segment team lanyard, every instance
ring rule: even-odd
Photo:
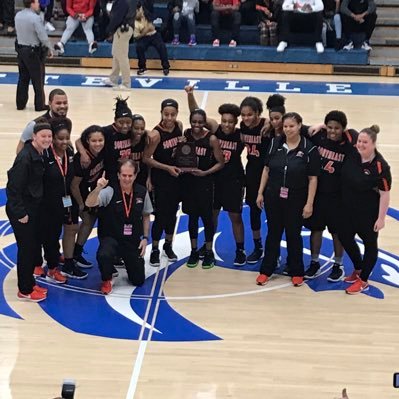
[[[132,207],[133,199],[133,190],[130,196],[129,205],[127,205],[127,204],[124,191],[123,190],[121,186],[122,197],[124,206],[124,207],[126,218],[128,219],[130,215]]]
[[[52,145],[51,144],[52,153],[53,151],[54,158],[57,164],[61,174],[63,178],[64,183],[64,187],[65,197],[67,194],[66,183],[66,179],[68,168],[68,157],[66,151],[64,151],[64,153],[63,157],[65,160],[65,162],[63,166],[62,163],[62,158],[60,163],[59,158],[54,149]]]

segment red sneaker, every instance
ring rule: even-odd
[[[267,284],[269,280],[269,277],[267,275],[263,274],[259,274],[256,280],[256,284],[259,285],[263,286]]]
[[[34,277],[44,277],[45,275],[45,271],[43,267],[41,266],[35,266],[33,274]]]
[[[367,291],[369,288],[369,283],[362,281],[359,277],[351,286],[346,289],[346,293],[352,295],[358,294],[362,292]]]
[[[345,277],[344,282],[350,283],[354,283],[355,282],[359,279],[360,271],[361,270],[354,270],[350,276]]]
[[[54,269],[49,269],[46,278],[46,280],[53,282],[57,284],[62,284],[66,283],[67,279],[68,278],[63,275],[62,275],[60,271],[56,268]]]
[[[33,288],[34,291],[47,295],[48,289],[37,285],[36,284]]]
[[[292,278],[292,284],[296,287],[302,286],[304,283],[304,279],[303,277],[295,276],[293,277]]]
[[[106,295],[110,294],[112,292],[112,288],[113,284],[112,280],[107,280],[102,282],[101,287],[100,289],[103,294]]]
[[[22,301],[35,302],[39,302],[44,300],[47,298],[46,294],[33,290],[32,293],[28,294],[23,294],[20,292],[17,293],[17,298]]]

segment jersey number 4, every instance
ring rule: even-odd
[[[331,174],[335,172],[335,168],[333,167],[334,161],[330,161],[332,160],[328,161],[326,165],[325,165],[323,169],[329,173]]]

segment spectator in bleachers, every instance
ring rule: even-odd
[[[279,12],[279,6],[271,0],[256,0],[256,12],[257,18],[260,37],[260,45],[265,46],[277,46],[277,24]]]
[[[94,39],[93,28],[94,18],[93,14],[96,0],[67,0],[67,11],[69,15],[66,21],[66,28],[62,35],[61,39],[54,47],[60,55],[64,53],[64,46],[81,23],[87,40],[89,44],[89,53],[91,54],[95,52],[98,47],[97,43]]]
[[[51,32],[55,31],[55,26],[51,23],[51,19],[53,16],[54,0],[41,0],[39,1],[40,5],[40,13],[41,17],[43,20],[46,31]]]
[[[241,24],[244,25],[254,25],[257,23],[256,12],[256,5],[257,1],[255,0],[241,0],[240,10],[241,16]]]
[[[216,47],[220,45],[220,22],[221,20],[225,21],[229,20],[231,23],[231,39],[229,45],[231,47],[235,47],[238,41],[239,33],[241,22],[241,15],[239,11],[240,5],[240,0],[214,0],[212,5],[211,20],[211,24],[213,40],[213,46]]]
[[[212,0],[199,0],[199,12],[196,16],[196,20],[197,24],[209,24],[211,12],[212,10]]]
[[[369,52],[372,48],[370,45],[370,39],[375,28],[377,18],[376,7],[374,0],[343,0],[342,2],[341,9],[343,28],[344,33],[347,43],[344,47],[345,50],[351,50],[355,47],[354,44],[353,33],[362,33],[365,35],[365,39],[361,47]]]
[[[283,13],[282,11],[280,38],[280,42],[277,48],[277,52],[283,52],[294,35],[306,33],[311,34],[310,41],[314,43],[318,53],[324,53],[324,48],[322,41],[323,13],[324,6],[322,0],[285,0],[282,7]]]
[[[14,19],[15,13],[15,9],[14,0],[2,0],[0,3],[0,29],[1,33],[8,35],[14,35],[15,33]]]
[[[335,35],[335,48],[337,51],[343,48],[342,32],[342,23],[340,13],[340,0],[323,0],[324,8],[324,18],[322,34],[323,45],[327,47],[327,32],[334,31]]]
[[[173,30],[174,34],[172,44],[176,45],[180,44],[180,32],[182,21],[186,23],[187,27],[190,37],[188,45],[192,46],[197,44],[196,40],[195,13],[199,13],[199,0],[173,0],[168,4],[168,8],[170,9],[173,16]]]
[[[168,59],[167,49],[160,33],[155,28],[152,22],[153,4],[151,0],[148,1],[144,0],[138,0],[134,26],[134,33],[133,33],[136,44],[136,49],[138,60],[138,66],[137,75],[142,75],[146,73],[146,59],[145,52],[151,45],[155,48],[160,57],[164,75],[167,76],[169,72],[170,65]]]

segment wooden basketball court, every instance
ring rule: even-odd
[[[370,295],[345,296],[343,283],[332,284],[325,281],[326,273],[331,265],[331,242],[327,236],[322,250],[323,274],[318,281],[294,289],[288,277],[278,275],[265,287],[255,286],[256,267],[234,268],[230,260],[234,247],[227,217],[223,215],[216,240],[216,249],[222,265],[210,270],[187,269],[183,259],[189,255],[189,241],[185,216],[180,216],[174,248],[182,261],[168,265],[163,258],[159,270],[147,266],[146,286],[137,291],[127,283],[121,270],[113,294],[106,298],[99,294],[97,265],[90,271],[88,282],[72,282],[65,287],[49,285],[49,297],[42,305],[19,302],[16,298],[15,245],[6,220],[4,203],[0,211],[0,399],[49,399],[58,396],[63,378],[74,378],[77,383],[76,399],[261,399],[337,399],[343,387],[347,387],[350,399],[397,398],[399,394],[392,386],[392,374],[399,369],[399,314],[399,221],[395,219],[399,205],[399,144],[396,136],[399,123],[399,81],[393,78],[247,74],[192,72],[171,72],[169,79],[180,78],[205,80],[213,79],[293,82],[290,87],[315,82],[344,83],[393,84],[397,95],[366,95],[284,92],[287,110],[299,112],[307,125],[321,122],[327,112],[336,108],[347,113],[350,127],[358,129],[377,123],[381,129],[378,147],[391,165],[393,177],[391,196],[392,214],[380,236],[380,258],[372,278]],[[114,98],[118,93],[108,88],[72,85],[63,88],[68,93],[74,138],[89,124],[106,125],[112,123]],[[15,84],[0,84],[0,187],[5,187],[8,169],[12,164],[20,134],[26,123],[41,114],[33,112],[32,100],[24,112],[15,109]],[[143,114],[150,129],[159,121],[160,101],[171,96],[180,103],[179,119],[188,127],[188,110],[183,84],[180,90],[145,88],[124,92],[134,113]],[[205,91],[199,89],[196,94],[198,102],[213,117],[218,118],[217,109],[222,102],[239,103],[249,93],[265,101],[270,93],[251,91]],[[108,70],[48,68],[47,75],[71,74],[105,76]],[[248,213],[244,211],[248,249],[252,249]],[[95,260],[95,238],[87,246],[89,260]],[[15,67],[0,66],[0,73],[17,72]],[[308,234],[304,230],[305,247],[309,249]],[[161,79],[159,72],[155,71],[149,76]]]

